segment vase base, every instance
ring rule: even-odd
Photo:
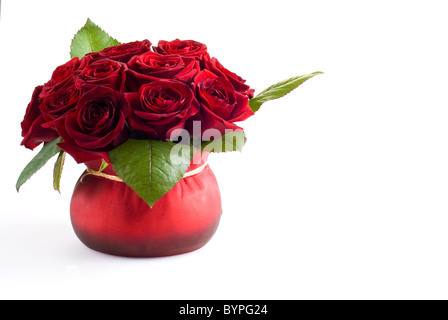
[[[125,183],[94,175],[83,175],[78,182],[73,193],[70,210],[73,229],[80,240],[88,247],[96,251],[118,256],[135,257],[159,257],[176,255],[190,252],[201,248],[212,238],[218,227],[222,212],[221,199],[218,185],[215,177],[208,164],[201,172],[191,176],[183,178],[151,208],[150,206]]]
[[[187,250],[178,250],[170,252],[164,252],[142,253],[133,253],[126,251],[113,250],[105,249],[94,246],[90,246],[83,242],[86,247],[92,250],[100,253],[118,257],[131,258],[159,258],[168,257],[190,253],[198,250],[205,246],[207,243],[204,244],[195,248],[191,248]]]
[[[74,228],[75,233],[81,242],[87,247],[95,251],[116,256],[138,258],[152,258],[179,255],[195,251],[205,246],[211,239],[214,235],[219,225],[219,219],[214,222],[214,225],[210,226],[204,230],[202,230],[194,235],[191,234],[168,239],[122,239],[102,237],[95,234],[90,234],[81,230]]]

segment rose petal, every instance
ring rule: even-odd
[[[56,131],[52,129],[45,128],[41,125],[46,122],[41,114],[34,122],[31,127],[25,135],[21,145],[32,150],[38,146],[42,143],[50,142],[59,137],[59,135]]]

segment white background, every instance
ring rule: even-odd
[[[1,139],[0,176],[0,298],[90,299],[448,299],[448,75],[447,9],[444,1],[233,1],[47,1],[3,0],[0,24],[0,135]],[[204,248],[189,254],[159,259],[128,259],[101,254],[84,247],[72,231],[69,216],[70,196],[76,181],[84,168],[69,160],[64,171],[61,196],[52,190],[52,164],[42,170],[17,194],[14,187],[21,170],[35,154],[20,147],[20,124],[34,87],[47,81],[55,67],[68,61],[71,37],[84,23],[88,16],[121,42],[148,39],[155,43],[161,39],[193,39],[206,43],[210,53],[230,69],[245,78],[258,92],[273,83],[286,78],[319,70],[326,73],[314,78],[285,98],[265,104],[255,116],[241,124],[249,137],[244,152],[214,156],[210,161],[222,191],[224,215],[216,235]]]

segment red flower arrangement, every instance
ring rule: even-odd
[[[89,21],[78,33],[73,40],[71,50],[72,59],[55,69],[50,80],[43,85],[36,87],[22,123],[23,146],[32,149],[44,143],[44,147],[36,158],[26,167],[17,184],[17,189],[53,156],[59,153],[58,161],[55,168],[55,188],[59,190],[59,181],[66,152],[79,163],[103,161],[102,169],[108,164],[112,164],[120,178],[139,194],[151,207],[158,199],[147,200],[152,190],[139,187],[137,181],[146,177],[134,177],[125,170],[130,153],[144,153],[149,143],[150,147],[164,143],[172,149],[179,141],[179,137],[187,136],[190,140],[183,139],[181,144],[191,149],[213,151],[231,151],[240,150],[245,141],[243,129],[234,123],[243,121],[252,116],[264,102],[283,96],[319,72],[289,79],[272,86],[254,97],[254,92],[241,77],[226,68],[215,58],[211,57],[205,44],[191,40],[159,41],[157,47],[147,40],[121,44]],[[169,191],[185,172],[191,160],[191,151],[183,154],[186,165],[176,165],[171,151],[170,158],[164,153],[162,167],[170,166],[176,173],[173,181],[153,187],[159,188],[162,195]],[[237,137],[242,138],[243,142],[235,142]],[[193,146],[187,144],[195,139]]]

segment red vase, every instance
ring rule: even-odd
[[[83,175],[78,182],[73,193],[71,204],[71,219],[74,230],[79,239],[88,247],[94,250],[115,255],[134,257],[154,257],[167,256],[191,252],[204,246],[213,236],[218,226],[222,212],[220,193],[216,179],[208,164],[201,172],[182,179],[151,208],[125,183],[94,175]],[[189,172],[203,165],[205,159],[200,159],[199,163],[190,165]],[[103,172],[112,176],[116,176],[111,165]],[[98,169],[99,163],[88,163],[87,167]]]

